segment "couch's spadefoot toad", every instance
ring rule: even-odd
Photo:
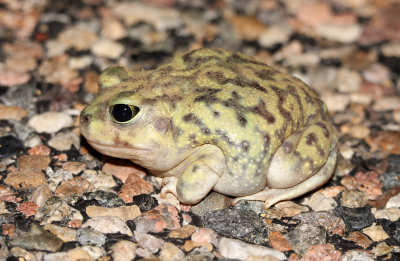
[[[81,133],[94,148],[104,154],[130,160],[148,169],[152,174],[164,178],[165,185],[161,192],[161,196],[171,192],[184,204],[195,204],[202,200],[212,189],[223,194],[238,197],[235,201],[241,199],[265,201],[266,209],[278,201],[291,199],[311,191],[325,183],[333,175],[337,154],[335,132],[330,122],[326,106],[315,93],[301,81],[242,55],[223,50],[202,49],[189,52],[154,70],[131,72],[121,67],[110,67],[99,76],[99,94],[81,113]]]

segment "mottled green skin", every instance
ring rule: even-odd
[[[190,204],[196,203],[212,189],[231,196],[247,196],[272,188],[286,192],[291,188],[290,196],[275,197],[278,190],[274,190],[273,198],[264,196],[251,198],[275,202],[303,194],[321,185],[332,175],[336,156],[336,136],[329,119],[326,107],[315,92],[298,79],[236,53],[222,50],[201,49],[187,53],[152,71],[130,72],[121,67],[112,67],[102,73],[99,80],[100,90],[98,96],[82,113],[81,132],[96,149],[108,155],[130,159],[147,168],[156,176],[180,178],[165,192],[173,192],[182,202]],[[123,125],[117,124],[110,118],[109,107],[115,104],[127,104],[139,107],[140,111],[130,124]],[[313,186],[308,185],[307,180],[314,176]],[[198,195],[197,190],[204,190]]]

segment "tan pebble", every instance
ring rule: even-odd
[[[121,240],[110,247],[111,253],[112,251],[112,256],[114,260],[123,261],[130,261],[135,259],[136,255],[135,251],[136,249],[136,244],[133,242],[125,240]]]
[[[89,254],[89,253],[84,250],[80,247],[78,247],[68,251],[68,253],[69,261],[91,261],[93,260]]]
[[[51,160],[50,160],[49,156],[43,155],[21,155],[19,158],[19,168],[20,170],[29,169],[33,169],[46,170],[49,165]]]
[[[66,170],[74,175],[76,175],[85,170],[86,164],[82,162],[65,162],[67,163],[63,163],[62,167],[65,171]]]
[[[0,109],[0,119],[11,119],[19,121],[27,116],[28,112],[28,111],[24,109],[17,106],[1,106]]]
[[[208,243],[209,242],[198,243],[191,240],[187,240],[184,244],[184,246],[183,247],[186,252],[189,252],[193,249],[197,247],[203,247],[207,248],[210,252],[214,249],[213,248],[212,244]]]
[[[64,242],[76,241],[76,230],[66,227],[60,226],[53,224],[46,224],[44,227],[44,229],[49,231],[53,234],[57,236],[59,238]]]
[[[18,170],[14,169],[14,170],[7,174],[7,176],[4,181],[6,184],[11,186],[16,189],[33,189],[38,187],[41,185],[47,185],[47,182],[45,176],[41,170],[39,169],[32,169]]]
[[[86,212],[89,217],[93,218],[99,216],[115,216],[120,218],[124,221],[132,220],[137,217],[141,215],[141,212],[138,206],[134,205],[130,205],[132,206],[125,206],[113,208],[100,207],[96,206],[89,206],[86,208]]]
[[[173,238],[180,238],[182,239],[187,238],[193,234],[196,230],[198,228],[192,225],[186,225],[181,228],[173,230],[169,233],[168,237]]]
[[[358,231],[354,231],[356,232],[352,232],[346,239],[347,240],[355,242],[358,245],[364,248],[364,249],[368,248],[371,244],[372,242],[367,236],[362,233]]]
[[[173,244],[169,242],[165,242],[161,249],[160,258],[163,261],[178,261],[183,260],[183,259],[185,256],[184,252],[178,248],[178,247]]]
[[[381,241],[386,239],[390,237],[389,236],[384,230],[382,226],[378,225],[373,225],[369,227],[363,229],[363,233],[367,235],[374,241]]]

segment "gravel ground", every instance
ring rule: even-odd
[[[396,0],[236,0],[145,0],[139,1],[95,0],[0,0],[0,234],[0,260],[253,260],[400,260],[400,1]],[[93,150],[79,134],[79,113],[93,98],[96,92],[99,73],[108,66],[119,64],[134,70],[155,68],[178,53],[202,47],[215,47],[238,51],[302,79],[316,90],[327,104],[339,136],[339,159],[334,177],[320,189],[291,201],[279,203],[266,211],[260,202],[241,202],[233,208],[230,204],[231,198],[213,192],[195,207],[181,205],[174,197],[160,198],[161,180],[147,174],[145,170],[129,162],[103,156]]]

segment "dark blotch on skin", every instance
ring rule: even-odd
[[[157,117],[153,123],[154,128],[159,132],[162,133],[166,133],[168,131],[170,124],[170,119],[166,117]]]
[[[211,134],[211,130],[207,127],[202,127],[201,129],[202,133],[207,134],[205,135],[210,135]]]
[[[275,80],[273,76],[275,75],[275,71],[272,69],[261,69],[263,70],[255,71],[256,76],[261,79],[264,80],[275,81]]]
[[[318,137],[314,134],[316,133],[311,133],[307,135],[306,138],[306,144],[309,145],[315,145],[318,141]]]
[[[247,140],[243,140],[241,143],[241,147],[243,151],[247,152],[249,149],[250,145],[248,141]]]
[[[221,114],[217,111],[213,111],[213,114],[214,118],[218,118],[220,115]]]
[[[191,113],[184,115],[182,119],[183,119],[184,122],[190,122],[196,125],[202,125],[202,123],[200,119],[198,117]]]
[[[242,115],[238,115],[237,117],[239,122],[242,127],[246,127],[247,123],[247,119],[243,116]]]
[[[271,124],[275,123],[275,117],[266,109],[266,105],[264,101],[262,100],[260,100],[260,101],[256,106],[251,109],[252,112],[259,115],[265,119],[269,124]]]
[[[194,165],[192,169],[192,171],[193,173],[197,171],[198,167],[197,165]]]
[[[284,142],[282,145],[284,152],[288,154],[293,152],[294,151],[294,147],[293,143],[289,142]]]
[[[325,123],[321,122],[317,122],[316,125],[320,127],[321,127],[321,128],[323,131],[325,137],[328,138],[330,134],[330,133]]]

